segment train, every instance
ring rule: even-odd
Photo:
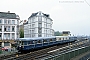
[[[53,36],[51,37],[43,37],[29,38],[17,38],[16,40],[18,53],[19,52],[21,53],[27,51],[32,51],[38,49],[44,48],[56,45],[60,45],[73,42],[77,41],[77,37],[75,36]]]

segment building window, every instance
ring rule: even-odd
[[[0,23],[2,23],[2,20],[0,20]]]
[[[0,26],[0,31],[2,31],[2,26]]]
[[[8,39],[10,39],[10,34],[8,32]]]
[[[41,22],[40,24],[39,22],[38,27],[41,28],[42,26]]]
[[[15,26],[12,26],[12,31],[15,31]]]
[[[40,33],[41,35],[42,31],[41,28],[40,30],[39,28],[38,33]]]
[[[10,33],[10,26],[8,26],[8,30]]]
[[[8,24],[12,23],[10,22],[12,21],[8,20]]]
[[[14,39],[15,35],[16,34],[12,33],[12,39]]]
[[[15,20],[12,20],[12,24],[15,24]]]
[[[40,35],[39,33],[38,37],[42,37],[41,33]]]
[[[34,33],[34,30],[32,30],[32,33]]]
[[[6,39],[6,34],[4,34],[4,39]]]
[[[4,27],[4,31],[6,31],[7,30],[5,25]]]
[[[32,23],[36,22],[35,21],[35,17],[32,18]]]
[[[5,42],[4,45],[5,46],[10,46],[10,43],[9,42]]]
[[[46,23],[46,18],[44,20]]]
[[[35,24],[32,24],[32,28],[34,28]]]
[[[2,38],[2,34],[0,34],[0,40]]]
[[[42,17],[38,17],[38,22],[42,22]]]
[[[4,24],[7,24],[7,20],[4,20]]]

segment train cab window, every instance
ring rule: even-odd
[[[19,41],[19,44],[21,44],[21,41]]]
[[[19,41],[19,45],[22,45],[22,41]]]
[[[18,46],[19,45],[19,41],[17,41]]]

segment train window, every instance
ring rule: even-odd
[[[43,43],[47,43],[48,41],[47,40],[43,40]]]
[[[52,39],[55,41],[56,41],[56,38]]]
[[[63,39],[64,41],[64,38]]]
[[[61,38],[58,39],[61,40]]]
[[[33,41],[35,45],[37,42],[37,40],[36,40]]]
[[[34,44],[34,41],[30,41],[30,44]]]
[[[19,44],[22,45],[22,41],[19,41]]]
[[[33,40],[33,45],[35,43]]]
[[[19,41],[19,44],[21,44],[21,41]]]
[[[56,38],[57,41],[59,41],[59,38]]]
[[[24,45],[24,42],[22,40],[21,45]]]
[[[30,43],[30,41],[28,41],[28,46]]]
[[[28,45],[28,42],[26,41],[23,42],[24,45]]]
[[[50,39],[50,43],[51,42],[54,40]]]
[[[38,39],[37,44],[41,44],[42,43],[40,39],[39,41]]]

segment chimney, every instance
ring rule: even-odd
[[[24,24],[25,23],[28,21],[24,20]]]
[[[10,13],[10,11],[7,12]]]

